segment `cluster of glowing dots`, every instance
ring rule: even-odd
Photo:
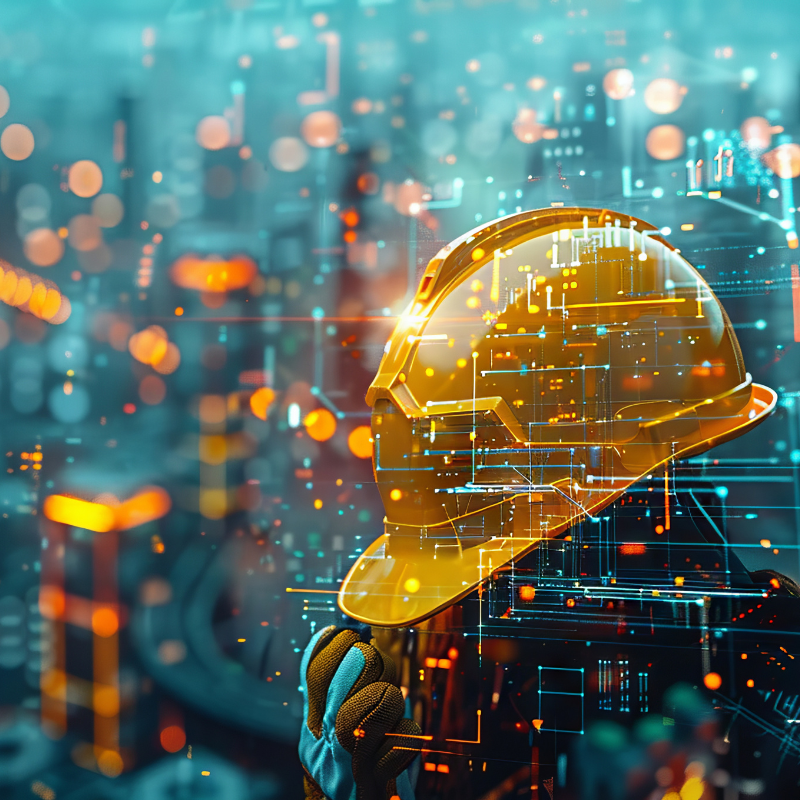
[[[180,352],[176,344],[170,342],[166,330],[156,325],[152,325],[130,337],[128,344],[129,353],[140,363],[148,365],[161,374],[170,374],[176,370],[180,363]]]
[[[145,244],[142,249],[142,255],[139,261],[139,268],[137,272],[137,285],[141,288],[147,288],[151,285],[153,268],[153,258],[156,248],[163,238],[161,234],[158,233],[153,236],[152,242]]]
[[[206,258],[191,254],[187,254],[178,259],[170,269],[170,279],[178,286],[203,292],[222,293],[243,288],[249,285],[257,275],[257,266],[248,256],[237,256],[227,259],[213,255]]]
[[[70,302],[59,290],[53,282],[2,261],[0,261],[0,301],[53,324],[60,324],[67,320],[71,312]]]

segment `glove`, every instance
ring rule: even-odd
[[[388,800],[396,796],[403,800],[414,800],[414,793],[406,769],[418,754],[419,740],[385,734],[421,735],[420,729],[412,720],[403,718],[405,704],[401,693],[395,684],[395,663],[376,646],[375,642],[365,643],[356,631],[330,626],[314,635],[304,653],[301,665],[301,690],[304,696],[304,723],[301,730],[299,753],[305,774],[306,799],[313,800]]]

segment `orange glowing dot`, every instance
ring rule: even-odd
[[[56,232],[48,228],[38,228],[26,234],[23,245],[26,258],[34,264],[41,267],[51,266],[60,260],[64,252],[64,245],[62,240]]]
[[[529,585],[525,585],[520,587],[519,592],[519,596],[521,600],[528,602],[532,601],[535,597],[536,591],[534,587]]]
[[[17,122],[6,127],[0,138],[0,148],[5,156],[12,160],[19,161],[23,160],[29,157],[33,151],[34,147],[34,138],[32,133],[29,128]]]
[[[348,436],[348,446],[351,452],[357,457],[363,459],[372,458],[373,444],[370,427],[366,425],[356,427]]]
[[[745,660],[749,657],[748,656],[746,653],[742,653],[741,655],[741,659],[744,660]]]
[[[128,342],[128,349],[132,356],[141,363],[151,365],[157,364],[167,355],[168,343],[166,331],[159,326],[153,325],[133,335]]]
[[[269,407],[275,399],[275,393],[270,387],[262,387],[254,392],[250,399],[250,407],[253,414],[261,420],[266,420]]]
[[[316,148],[324,148],[332,146],[339,138],[341,130],[341,120],[334,112],[327,110],[321,110],[310,113],[301,123],[301,135],[307,144]]]
[[[117,613],[112,609],[107,607],[103,607],[95,610],[92,614],[92,629],[95,634],[104,638],[109,638],[118,631],[119,625],[119,621]]]
[[[359,223],[359,215],[355,209],[349,209],[342,214],[342,220],[347,226],[354,227]]]
[[[181,307],[176,307],[173,313],[177,316],[182,316],[184,313],[184,309]]]
[[[346,243],[354,243],[357,239],[357,235],[355,231],[351,230],[347,230],[343,235],[343,238]]]
[[[152,178],[153,182],[157,183],[161,183],[163,179],[163,175],[161,171],[156,171],[152,174]]]
[[[722,684],[722,678],[718,673],[714,672],[710,672],[704,676],[704,683],[707,688],[711,690],[716,690],[720,688]]]
[[[393,489],[390,493],[390,497],[393,501],[397,501],[401,499],[402,497],[402,491],[398,489]]]
[[[482,248],[478,247],[473,250],[471,256],[474,261],[479,261],[485,254]]]
[[[320,499],[315,499],[313,504],[315,509],[320,510],[323,506],[323,501]]]
[[[179,725],[170,725],[161,730],[160,737],[160,742],[162,746],[167,752],[174,753],[179,751],[186,745],[186,737],[185,732]]]
[[[226,118],[221,116],[207,116],[198,123],[195,133],[196,140],[201,147],[210,150],[219,150],[225,147],[229,144],[231,136],[230,126]]]
[[[169,270],[170,278],[178,286],[207,293],[220,293],[243,288],[250,284],[257,274],[257,265],[248,256],[235,256],[229,259],[225,259],[213,255],[206,258],[201,258],[191,253],[178,259]]]
[[[76,195],[83,198],[93,197],[99,192],[103,184],[103,176],[100,167],[94,162],[90,160],[81,160],[76,162],[70,167],[68,175],[68,181],[69,189]]]
[[[459,652],[456,648],[453,647],[448,650],[448,656],[451,660],[455,660],[458,656]]]
[[[132,403],[127,403],[123,405],[123,412],[126,414],[133,414],[136,410],[136,406]]]
[[[60,227],[58,230],[58,234],[59,238],[64,239],[68,238],[69,231],[67,227]]]
[[[568,598],[566,602],[567,607],[571,608],[575,606],[575,602],[574,598]]]
[[[754,686],[754,681],[753,679],[749,679],[746,684],[748,688],[753,688]]]
[[[655,532],[658,534],[662,534],[665,530],[663,525],[660,524],[655,527]]]
[[[239,155],[242,160],[249,160],[252,156],[252,150],[250,146],[245,145],[241,147],[239,151]]]
[[[337,426],[336,419],[332,413],[326,409],[320,408],[309,413],[303,421],[305,427],[310,437],[317,441],[326,441],[334,435]]]

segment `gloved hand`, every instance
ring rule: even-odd
[[[307,800],[386,800],[398,796],[403,800],[414,800],[414,793],[406,769],[416,756],[420,741],[399,736],[386,736],[387,733],[417,735],[422,733],[416,723],[403,717],[405,705],[401,692],[395,684],[395,663],[372,642],[364,643],[356,631],[330,626],[314,635],[304,653],[301,666],[301,686],[304,696],[304,723],[301,730],[299,753],[305,772],[305,787]]]

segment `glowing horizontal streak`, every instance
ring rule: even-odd
[[[338,594],[338,590],[331,590],[309,589],[301,589],[297,588],[287,587],[286,590],[287,593],[308,593],[331,594]]]
[[[45,499],[43,510],[45,516],[52,521],[86,529],[96,532],[108,532],[114,528],[115,516],[112,510],[107,506],[62,495],[51,495]]]
[[[596,303],[575,304],[563,306],[567,309],[585,308],[606,307],[617,307],[633,305],[657,305],[681,303],[686,302],[685,298],[666,298],[658,300],[641,300],[615,301]]]
[[[44,500],[43,511],[46,518],[52,521],[101,533],[117,530],[126,530],[162,517],[170,510],[171,504],[169,496],[164,490],[157,487],[151,487],[117,506],[95,503],[64,495],[50,495]]]

